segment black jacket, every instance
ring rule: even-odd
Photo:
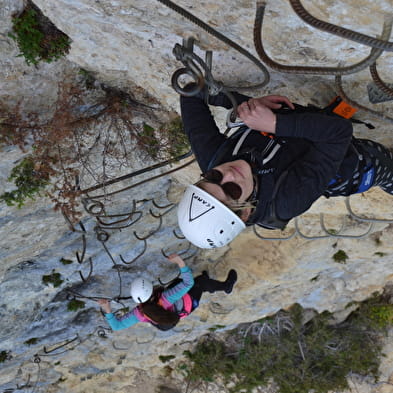
[[[339,173],[342,178],[350,178],[358,164],[359,160],[351,145],[353,129],[350,121],[342,118],[318,113],[300,113],[290,111],[277,111],[277,118],[275,139],[281,143],[281,148],[264,169],[264,173],[258,175],[259,182],[258,201],[255,211],[246,224],[263,224],[273,205],[274,213],[280,220],[287,221],[299,215],[309,209],[313,202],[323,195],[330,181]],[[209,109],[200,96],[181,97],[181,109],[184,128],[202,172],[206,171],[215,154],[227,139],[220,132]],[[249,150],[263,151],[270,139],[257,131],[252,131],[242,145],[242,152]],[[224,94],[209,97],[209,104],[230,109],[232,104]],[[229,151],[214,165],[238,159],[230,156]],[[233,93],[239,104],[250,98],[244,95]],[[279,178],[280,184],[272,205],[272,195]],[[250,162],[246,154],[240,157]],[[259,170],[258,163],[254,169],[254,173]]]

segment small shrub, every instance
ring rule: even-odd
[[[163,363],[169,362],[170,360],[175,359],[176,356],[172,355],[160,355],[159,358],[159,360]]]
[[[143,131],[138,134],[139,140],[139,142],[143,147],[148,154],[150,156],[154,159],[157,159],[160,153],[160,143],[157,137],[156,138],[156,133],[155,129],[151,126],[145,123],[143,123]]]
[[[171,157],[177,157],[184,154],[190,150],[190,145],[187,137],[184,131],[182,122],[181,117],[176,117],[164,127],[164,131],[165,130],[168,137],[168,152]]]
[[[92,73],[82,68],[79,70],[79,74],[81,77],[85,86],[88,90],[93,89],[95,84],[96,80]]]
[[[227,349],[223,342],[208,337],[203,340],[198,342],[193,351],[185,351],[184,354],[192,363],[192,365],[189,369],[185,364],[182,369],[186,371],[191,381],[196,381],[200,380],[208,382],[213,382],[215,376],[219,374],[228,375],[227,367],[231,371],[233,358],[229,359],[226,355]]]
[[[9,36],[16,41],[20,51],[20,56],[24,57],[28,65],[36,65],[40,61],[51,62],[59,59],[67,54],[70,48],[71,41],[68,36],[56,28],[54,24],[53,25],[30,0],[23,12],[18,16],[13,16],[13,33],[9,33]]]
[[[368,321],[371,326],[376,329],[385,329],[393,325],[393,304],[390,303],[389,296],[384,294],[380,295],[376,292],[371,298],[363,302],[358,304],[359,306],[358,310],[355,312],[358,318],[362,318]]]
[[[38,342],[38,338],[31,338],[27,340],[24,343],[27,345],[33,345],[37,343]]]
[[[382,243],[382,242],[379,236],[376,236],[374,239],[376,246],[380,246]]]
[[[375,252],[374,255],[376,255],[380,257],[382,257],[386,255],[386,253],[382,252]]]
[[[70,301],[69,302],[67,306],[67,310],[71,312],[72,311],[76,311],[85,307],[85,302],[75,299],[74,299]]]
[[[151,158],[156,159],[173,158],[178,157],[188,152],[190,149],[189,141],[183,130],[182,121],[180,117],[175,117],[175,118],[163,125],[158,130],[146,123],[143,123],[143,130],[139,131],[137,136],[139,145]]]
[[[73,261],[68,259],[62,258],[61,257],[60,262],[64,265],[68,265],[73,263]]]
[[[338,250],[332,257],[334,261],[338,263],[342,263],[345,264],[348,258],[348,255],[342,250]]]
[[[10,351],[2,350],[0,353],[0,363],[2,363],[6,361],[11,359]]]
[[[265,386],[273,380],[279,393],[303,393],[311,391],[318,393],[348,389],[347,374],[354,373],[377,379],[381,350],[380,332],[372,320],[374,314],[367,311],[374,310],[380,300],[372,301],[372,308],[361,306],[342,323],[337,325],[330,325],[331,315],[327,312],[317,316],[303,324],[303,309],[297,305],[288,312],[281,311],[273,318],[258,321],[260,328],[244,337],[244,330],[235,330],[227,334],[222,340],[210,335],[199,341],[192,352],[185,351],[188,362],[181,364],[181,371],[188,377],[189,381],[215,381],[219,375],[227,386],[230,381],[233,387],[228,390],[234,392],[244,391],[249,393],[258,386]],[[378,315],[383,314],[386,322],[388,312],[384,309],[378,308]]]
[[[213,332],[219,329],[225,328],[227,326],[223,325],[220,325],[218,324],[213,326],[207,329],[212,332]]]
[[[11,206],[16,205],[20,208],[24,205],[26,198],[34,199],[36,195],[41,192],[49,182],[50,174],[47,172],[40,169],[39,163],[35,163],[32,156],[25,157],[17,166],[15,166],[12,170],[8,180],[13,182],[17,188],[9,192],[6,192],[0,195],[0,200],[3,200],[7,205]]]
[[[51,274],[42,276],[42,281],[45,285],[52,284],[55,288],[60,286],[64,281],[61,278],[61,274],[53,271]]]

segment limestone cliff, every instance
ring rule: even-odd
[[[164,375],[158,355],[174,355],[180,359],[182,351],[214,325],[224,325],[228,328],[266,316],[295,303],[317,310],[342,311],[349,302],[363,300],[393,280],[393,226],[388,223],[377,223],[364,238],[310,238],[321,235],[319,213],[324,211],[328,228],[336,229],[347,212],[343,199],[317,201],[300,222],[303,237],[298,235],[288,240],[263,240],[250,229],[224,249],[200,252],[193,257],[194,249],[187,250],[188,262],[196,274],[205,269],[221,280],[232,267],[239,272],[239,281],[231,296],[206,295],[200,308],[171,331],[163,332],[141,325],[118,333],[109,332],[95,302],[85,299],[85,307],[75,312],[66,311],[70,298],[66,288],[90,296],[128,296],[129,283],[136,274],[143,273],[155,280],[167,281],[176,275],[176,270],[166,262],[161,251],[184,251],[186,243],[173,235],[177,222],[172,208],[187,181],[197,180],[198,168],[192,165],[182,170],[117,195],[108,202],[109,213],[127,215],[132,208],[132,200],[138,201],[134,209],[142,213],[139,221],[129,229],[111,230],[109,240],[97,237],[95,217],[87,214],[82,219],[84,231],[79,226],[72,232],[61,215],[53,211],[51,200],[44,198],[29,202],[21,209],[0,204],[0,323],[1,351],[9,351],[12,358],[3,363],[0,372],[0,386],[3,390],[20,388],[26,391],[37,381],[37,388],[51,392],[154,392]],[[178,97],[170,85],[171,74],[181,66],[171,54],[174,44],[191,35],[197,38],[200,51],[213,50],[213,74],[228,85],[236,86],[257,84],[262,78],[259,69],[242,55],[157,1],[95,0],[37,0],[33,1],[52,22],[72,39],[71,50],[67,57],[54,63],[28,67],[18,53],[17,45],[6,35],[11,29],[11,15],[23,8],[23,0],[0,0],[0,101],[13,108],[18,104],[23,111],[35,111],[43,115],[53,110],[60,82],[73,77],[82,68],[92,73],[101,81],[131,92],[142,87],[168,110],[178,111]],[[267,1],[263,31],[266,50],[273,59],[283,64],[328,66],[351,65],[368,56],[371,48],[317,30],[302,22],[285,0]],[[182,0],[179,4],[255,55],[252,37],[256,2],[250,0],[217,2]],[[381,34],[384,16],[392,12],[391,0],[348,0],[343,4],[332,1],[304,0],[304,6],[316,17],[374,37]],[[326,105],[335,94],[334,76],[316,76],[281,73],[270,70],[271,82],[262,89],[247,91],[251,95],[262,95],[274,92],[289,96],[293,101]],[[373,190],[350,199],[356,214],[393,220],[393,199],[379,190]],[[343,77],[344,87],[350,97],[362,104],[393,117],[392,100],[372,106],[368,100],[367,85],[372,81],[366,69],[358,73]],[[361,110],[357,117],[376,125],[375,131],[356,124],[355,134],[392,146],[391,125]],[[2,147],[0,162],[0,193],[13,187],[6,180],[11,168],[26,154],[15,147]],[[390,83],[393,55],[385,51],[376,64],[383,80]],[[386,347],[387,356],[381,370],[384,381],[393,377],[393,352],[389,342]],[[367,231],[368,225],[350,219],[346,226],[348,235],[359,235]],[[60,273],[64,282],[58,287],[43,284],[42,277],[54,271]],[[342,249],[349,257],[345,264],[336,263],[332,255]],[[147,164],[136,156],[132,167],[121,169],[123,175]],[[89,282],[82,283],[80,272],[86,278],[91,268],[89,257],[94,265]],[[84,262],[78,265],[76,253],[82,254],[86,244]],[[128,265],[121,262],[120,255],[128,262],[142,253],[135,263]],[[134,236],[134,230],[140,238],[147,236],[145,253],[144,241]],[[61,264],[61,258],[73,261],[70,265]],[[373,388],[364,384],[363,392],[371,392]],[[221,121],[225,113],[217,111]],[[133,307],[127,299],[124,305]]]

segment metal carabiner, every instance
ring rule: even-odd
[[[235,115],[234,109],[230,109],[232,110],[229,110],[226,118],[226,124],[228,128],[234,128],[243,126],[247,126],[246,125],[243,121],[236,121],[237,117]]]

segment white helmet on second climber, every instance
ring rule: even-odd
[[[187,239],[196,246],[202,248],[215,248],[224,246],[234,239],[245,227],[244,222],[229,208],[210,194],[202,189],[194,185],[187,186],[187,188],[178,206],[178,224],[184,235]]]
[[[153,286],[152,282],[142,277],[138,277],[131,283],[131,287],[130,292],[131,296],[136,303],[143,303],[147,301],[151,296],[153,292]]]

